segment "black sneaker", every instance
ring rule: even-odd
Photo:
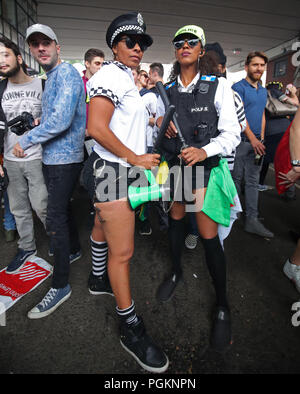
[[[137,322],[130,325],[123,323],[121,324],[120,329],[121,336],[120,337],[120,342],[123,348],[137,361],[139,365],[147,371],[155,373],[162,373],[166,371],[169,365],[169,361],[166,355],[153,341],[147,334],[144,324],[141,318],[139,316]]]
[[[21,269],[29,257],[36,254],[37,250],[34,250],[26,251],[20,248],[19,248],[17,253],[16,255],[6,269],[6,273],[11,274],[15,273],[16,272]]]
[[[230,313],[228,309],[224,307],[217,307],[214,317],[212,333],[211,340],[211,345],[213,349],[219,352],[225,351],[228,346],[232,344],[231,332],[231,328]]]
[[[181,278],[181,275],[173,273],[172,273],[170,277],[163,282],[159,287],[157,291],[157,299],[162,302],[166,302],[170,300],[174,293],[176,287]]]
[[[101,276],[95,276],[91,271],[88,279],[88,283],[89,293],[93,295],[97,295],[108,294],[112,296],[114,296],[109,280],[107,273],[107,272]]]
[[[150,223],[148,219],[147,219],[142,222],[141,221],[139,232],[140,235],[151,235],[152,233],[152,229]]]

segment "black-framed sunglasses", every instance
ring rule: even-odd
[[[178,50],[182,48],[184,45],[186,41],[189,46],[189,47],[194,48],[200,41],[200,39],[197,38],[193,39],[186,39],[172,42],[176,50]]]
[[[128,49],[132,49],[134,48],[136,44],[138,44],[142,52],[146,51],[146,50],[148,47],[148,45],[146,45],[142,38],[137,37],[133,36],[127,36],[122,38],[121,37],[120,41],[125,41],[126,45]]]

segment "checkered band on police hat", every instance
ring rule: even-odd
[[[131,13],[124,14],[119,16],[112,21],[107,30],[106,37],[107,46],[108,45],[111,49],[117,37],[121,34],[132,34],[141,35],[146,45],[148,46],[152,45],[153,40],[149,35],[145,33],[146,31],[146,25],[142,16],[140,12],[129,12]]]
[[[144,32],[143,28],[141,26],[131,25],[124,25],[126,26],[122,26],[116,30],[111,38],[110,43],[111,48],[113,43],[113,42],[116,37],[121,33],[125,33],[130,31],[130,32],[134,31],[138,31],[136,32],[139,33],[143,34]]]

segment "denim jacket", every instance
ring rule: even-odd
[[[47,73],[47,79],[42,99],[42,115],[40,125],[34,128],[21,138],[19,142],[20,146],[24,150],[35,144],[42,144],[43,150],[43,156],[42,160],[44,164],[51,165],[75,163],[82,162],[84,157],[84,146],[86,115],[84,86],[81,76],[72,65],[62,62]]]

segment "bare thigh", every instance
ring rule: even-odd
[[[97,227],[102,230],[103,236],[107,243],[109,248],[109,252],[115,255],[124,255],[124,253],[128,254],[128,250],[134,248],[134,237],[135,217],[134,213],[129,206],[127,199],[120,200],[116,200],[111,202],[95,203],[96,216],[95,221],[98,221]]]

